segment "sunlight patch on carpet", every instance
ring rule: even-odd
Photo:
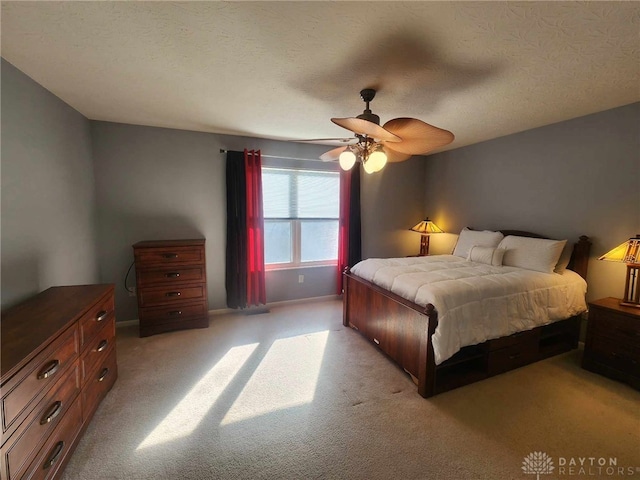
[[[161,422],[143,441],[137,448],[138,450],[171,441],[188,436],[193,432],[257,347],[258,343],[233,347],[195,385]]]
[[[221,425],[226,425],[309,403],[313,400],[328,337],[329,330],[317,333],[281,339],[275,341],[237,399],[222,420]]]

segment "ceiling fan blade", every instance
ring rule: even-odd
[[[384,128],[402,139],[400,143],[395,143],[391,146],[396,151],[407,154],[423,154],[452,142],[455,137],[452,132],[436,127],[414,118],[397,118],[389,121],[384,124]]]
[[[333,161],[338,160],[341,153],[347,149],[346,145],[345,147],[339,147],[331,150],[321,155],[320,158],[323,161]]]
[[[378,125],[369,121],[358,118],[350,117],[346,118],[331,118],[331,121],[336,124],[359,135],[366,135],[377,140],[391,142],[399,142],[403,139],[393,133]]]
[[[410,158],[413,155],[400,152],[393,149],[392,146],[397,144],[395,143],[385,143],[382,148],[387,156],[387,161],[391,163],[397,162],[401,162]]]

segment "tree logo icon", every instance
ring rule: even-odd
[[[554,469],[552,458],[543,452],[533,452],[524,458],[522,467],[521,467],[525,474],[536,474],[536,480],[540,480],[540,474],[551,474]]]

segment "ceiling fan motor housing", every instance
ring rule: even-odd
[[[364,89],[360,91],[361,97],[366,104],[366,108],[362,114],[357,116],[356,118],[362,119],[378,125],[380,124],[380,116],[373,114],[369,107],[369,102],[373,100],[376,94],[376,90],[372,89]]]
[[[370,109],[366,109],[363,113],[357,116],[356,118],[365,120],[378,125],[380,124],[380,118],[379,116],[372,113]]]

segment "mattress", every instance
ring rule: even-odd
[[[576,315],[586,311],[586,282],[576,273],[567,269],[561,274],[550,274],[509,266],[493,266],[474,262],[452,255],[436,255],[434,256],[383,259],[373,258],[361,261],[351,269],[352,273],[421,306],[432,303],[438,312],[438,325],[432,339],[435,361],[437,365],[451,357],[463,347],[528,330]]]

